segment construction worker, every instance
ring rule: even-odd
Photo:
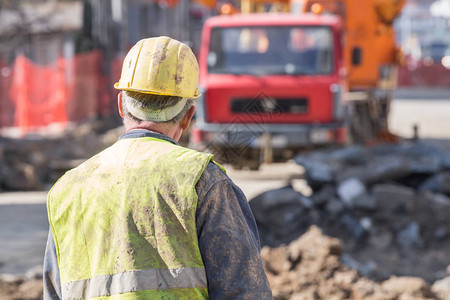
[[[184,44],[168,37],[142,39],[129,52],[124,61],[120,81],[114,85],[120,92],[118,98],[119,113],[124,120],[125,134],[113,145],[64,175],[49,192],[47,203],[50,228],[44,263],[44,299],[196,299],[271,299],[272,295],[259,253],[260,247],[256,224],[246,199],[242,192],[213,160],[212,155],[181,147],[177,143],[183,131],[188,127],[195,110],[194,99],[198,98],[198,64],[190,48]]]

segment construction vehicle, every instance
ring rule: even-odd
[[[397,74],[397,67],[402,58],[400,50],[396,47],[393,23],[405,4],[405,0],[367,0],[363,1],[353,0],[306,0],[304,11],[322,14],[333,14],[339,16],[343,21],[343,36],[345,40],[343,51],[346,74],[346,88],[347,92],[345,96],[347,106],[350,111],[348,115],[349,120],[350,135],[354,141],[361,142],[388,139],[393,137],[388,130],[388,117],[390,104],[396,84]]]
[[[298,150],[306,148],[342,145],[351,142],[366,142],[388,136],[387,118],[396,76],[395,69],[399,56],[396,48],[392,23],[401,10],[404,0],[342,0],[302,1],[301,14],[291,13],[254,13],[266,9],[286,11],[286,6],[299,9],[297,3],[282,0],[268,3],[275,5],[275,9],[263,0],[242,0],[240,13],[211,17],[204,23],[199,59],[201,96],[197,105],[196,122],[191,132],[190,146],[197,149],[210,151],[216,154],[216,159],[239,168],[246,166],[256,170],[262,162],[285,160],[293,156]],[[228,7],[226,11],[238,10]]]

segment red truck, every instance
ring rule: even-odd
[[[293,156],[297,150],[308,147],[343,144],[347,141],[347,134],[342,97],[345,90],[342,36],[342,26],[340,18],[330,15],[305,14],[301,16],[287,13],[267,14],[240,14],[211,17],[204,23],[199,59],[201,96],[197,103],[196,122],[191,131],[190,146],[194,148],[214,152],[219,162],[228,163],[238,168],[246,166],[256,170],[263,160],[284,160]]]

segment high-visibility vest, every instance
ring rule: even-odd
[[[198,244],[195,219],[197,200],[195,186],[208,163],[212,160],[212,155],[190,150],[156,138],[145,137],[120,140],[115,144],[64,175],[49,192],[47,203],[49,221],[53,235],[57,253],[63,299],[208,299],[206,275]]]

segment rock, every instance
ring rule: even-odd
[[[372,219],[369,217],[363,217],[362,219],[361,217],[360,223],[363,228],[367,231],[370,231],[372,229],[373,225]]]
[[[369,148],[372,157],[376,156],[379,157],[390,155],[394,155],[399,153],[401,151],[399,145],[397,144],[388,143],[384,144],[380,144]]]
[[[431,287],[431,291],[441,300],[450,300],[450,276],[449,276],[435,282]]]
[[[351,208],[354,206],[354,202],[356,198],[365,194],[366,193],[366,189],[363,183],[359,179],[355,178],[350,178],[339,184],[337,188],[337,194],[338,194],[340,198],[347,207]]]
[[[309,209],[313,207],[314,206],[314,202],[309,198],[302,195],[299,198],[299,200],[301,204],[304,208],[308,208]]]
[[[326,204],[330,202],[337,197],[336,196],[336,195],[334,186],[330,185],[326,185],[318,191],[314,193],[311,197],[311,199],[315,205],[316,206],[321,206]]]
[[[367,163],[371,158],[371,154],[369,149],[360,145],[356,145],[348,147],[342,149],[336,150],[331,153],[332,158],[336,160],[342,161],[344,163],[348,165],[361,165]]]
[[[422,184],[419,188],[421,190],[431,191],[433,192],[446,194],[450,194],[450,172],[446,171],[448,172],[443,172],[435,175],[431,177]]]
[[[303,164],[303,165],[307,171],[307,177],[310,181],[322,183],[330,183],[333,181],[334,177],[334,171],[333,167],[325,163],[313,161]]]
[[[419,224],[415,221],[409,224],[409,226],[398,233],[396,241],[399,246],[404,250],[410,250],[416,247],[418,247],[422,245],[422,240],[420,234],[420,228]]]
[[[270,242],[271,245],[282,243],[289,239],[290,235],[293,234],[297,238],[299,234],[295,235],[301,228],[303,218],[306,214],[300,198],[304,196],[293,189],[292,186],[286,186],[279,189],[268,191],[261,194],[250,200],[249,203],[260,231],[260,236],[265,232],[269,233],[263,238],[263,242]]]
[[[434,239],[438,241],[443,241],[445,238],[449,236],[449,229],[446,227],[439,226],[434,232]]]
[[[370,235],[369,244],[376,249],[383,250],[385,250],[389,248],[392,244],[394,240],[393,235],[391,232],[387,231],[381,231],[380,233]]]
[[[348,232],[352,235],[355,240],[360,240],[364,235],[366,231],[359,221],[350,215],[346,214],[341,217],[341,222],[346,230]]]
[[[391,278],[385,281],[381,284],[382,288],[388,291],[394,293],[398,297],[401,295],[417,297],[432,298],[433,294],[431,290],[429,285],[421,278],[415,277],[400,277],[392,276]]]
[[[375,201],[380,209],[385,211],[389,213],[394,212],[411,212],[413,209],[415,201],[415,191],[412,189],[404,186],[392,184],[377,184],[373,186],[371,193],[373,196]]]
[[[342,263],[346,265],[350,268],[358,271],[359,274],[363,276],[370,276],[377,268],[378,267],[376,262],[372,261],[370,261],[364,264],[359,262],[354,259],[349,255],[344,254],[341,258]]]
[[[286,186],[281,188],[265,192],[257,196],[249,201],[249,204],[252,210],[256,220],[261,223],[265,223],[269,212],[273,210],[278,210],[283,209],[283,211],[287,209],[292,209],[291,212],[300,212],[302,208],[300,200],[301,194],[293,189],[291,186]],[[287,221],[290,221],[289,212],[287,210],[286,215]]]
[[[263,193],[257,196],[250,201],[253,205],[258,204],[262,210],[269,210],[275,207],[284,205],[297,204],[301,204],[300,199],[303,195],[300,193],[294,190],[292,186],[288,185],[277,189],[271,190]]]
[[[408,164],[410,173],[415,174],[433,174],[440,171],[442,168],[442,162],[440,158],[427,153],[427,154],[409,156]]]
[[[450,222],[449,218],[450,210],[450,201],[449,197],[443,194],[440,194],[427,191],[423,191],[418,194],[417,201],[417,210],[420,214],[421,219],[419,219],[420,223],[428,223],[427,216],[433,216],[433,221],[435,224],[433,227],[435,228],[440,225],[450,229]]]
[[[450,155],[435,147],[430,144],[427,144],[423,142],[419,142],[414,144],[411,148],[414,152],[414,150],[417,152],[425,153],[434,157],[438,158],[441,162],[442,167],[445,169],[450,169]]]
[[[439,207],[439,209],[449,209],[450,207],[450,198],[447,196],[442,194],[436,193],[427,193],[428,200],[434,204],[434,205]]]
[[[343,182],[351,178],[357,178],[363,182],[365,183],[366,179],[366,175],[367,171],[365,166],[354,166],[346,168],[345,168],[341,170],[336,175],[336,181],[338,184]]]
[[[328,212],[333,216],[335,216],[339,215],[345,210],[345,206],[344,205],[341,201],[337,199],[333,199],[327,203],[325,208],[327,212]]]
[[[364,179],[367,184],[370,184],[382,181],[394,180],[405,177],[410,174],[409,162],[408,159],[400,155],[393,155],[389,156],[376,157],[368,163],[366,167]]]
[[[354,208],[369,211],[375,211],[377,208],[377,203],[374,197],[373,196],[366,193],[363,194],[357,197],[353,200],[353,204]]]
[[[316,152],[305,154],[298,155],[294,159],[297,164],[302,165],[305,169],[305,175],[308,181],[313,184],[320,184],[333,183],[336,174],[342,167],[342,163],[336,160],[333,160],[329,155],[329,151],[323,152]]]

